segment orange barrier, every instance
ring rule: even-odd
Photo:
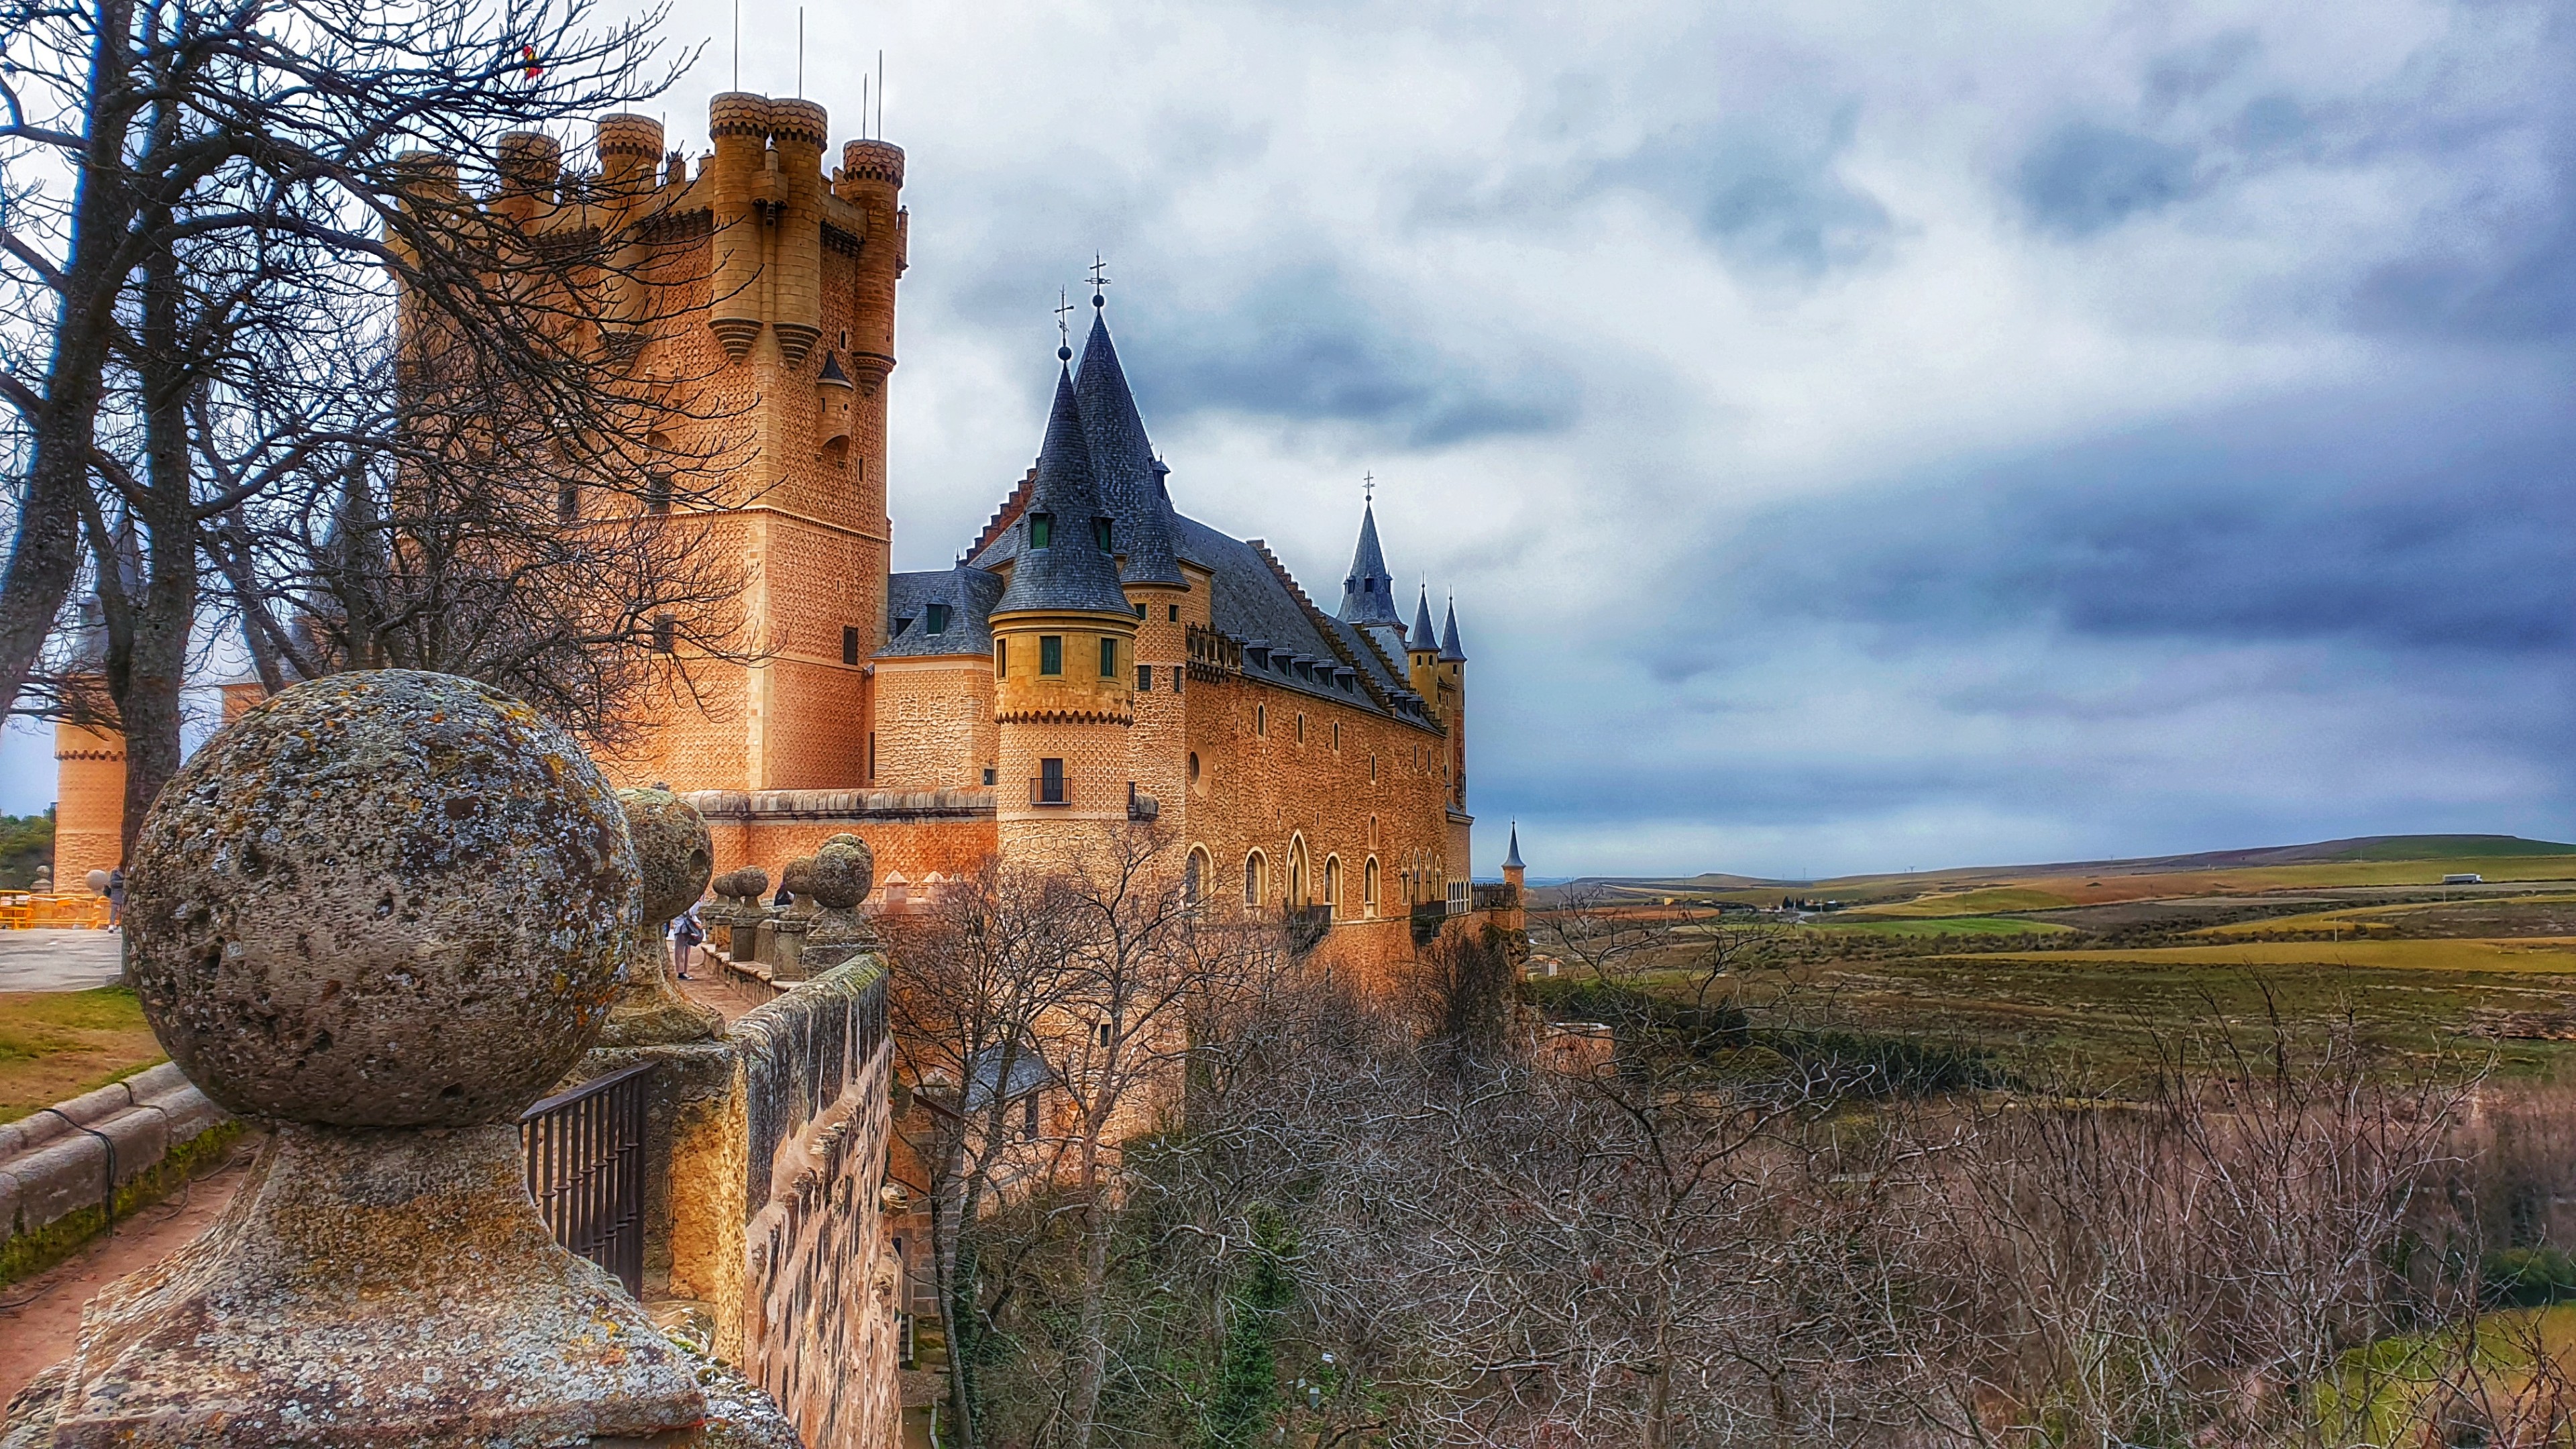
[[[105,929],[109,923],[109,903],[104,897],[93,894],[69,895],[43,895],[9,892],[0,894],[0,929],[59,928]]]

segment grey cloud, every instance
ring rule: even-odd
[[[2408,409],[2401,399],[2346,396],[2295,409],[2257,410],[2152,429],[1859,498],[1793,505],[1756,521],[1727,552],[1727,587],[1738,609],[1854,622],[1916,638],[2042,623],[2075,635],[2108,638],[2183,637],[2224,644],[2318,640],[2363,648],[2546,661],[2576,643],[2576,426],[2561,414],[2489,413],[2471,403]]]
[[[1886,206],[1836,173],[1837,159],[1850,140],[1857,108],[1848,104],[1807,135],[1776,121],[1730,120],[1672,128],[1597,170],[1597,185],[1635,187],[1660,196],[1682,209],[1729,261],[1758,270],[1782,270],[1809,278],[1868,259],[1894,229]]]
[[[2114,227],[2138,213],[2159,210],[2194,193],[2197,158],[2194,150],[2088,121],[2072,121],[2058,128],[2023,158],[2017,179],[2020,198],[2041,228],[2072,237],[2088,236]]]

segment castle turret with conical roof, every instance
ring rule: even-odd
[[[1365,504],[1358,540],[1338,616],[1343,621],[1360,627],[1385,626],[1401,629],[1403,622],[1392,601],[1392,579],[1387,569],[1371,504]]]
[[[1026,509],[1015,524],[1006,583],[992,610],[999,765],[997,815],[1005,849],[1031,852],[1021,858],[1064,863],[1080,852],[1083,832],[1065,829],[1069,823],[1124,820],[1131,804],[1128,731],[1133,721],[1133,668],[1138,619],[1118,576],[1114,515],[1098,489],[1094,455],[1071,374],[1062,366]]]

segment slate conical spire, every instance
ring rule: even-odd
[[[1416,616],[1406,643],[1407,650],[1411,652],[1434,652],[1439,646],[1433,630],[1427,602],[1427,586],[1418,597]]]
[[[1094,295],[1095,316],[1073,384],[1101,496],[1115,522],[1115,547],[1126,559],[1121,575],[1124,582],[1185,586],[1174,549],[1171,508],[1148,437],[1106,326],[1099,295]]]
[[[1366,504],[1350,574],[1345,581],[1345,593],[1337,617],[1353,625],[1379,624],[1402,627],[1402,619],[1392,604],[1391,581],[1381,548],[1372,505]]]
[[[1466,658],[1460,644],[1453,597],[1448,603],[1446,617],[1442,630],[1439,657],[1443,663],[1464,662]]]
[[[1525,869],[1518,848],[1516,820],[1512,825],[1507,855],[1502,863],[1503,869]]]
[[[1113,523],[1096,487],[1091,454],[1070,374],[1060,367],[1058,387],[1037,465],[1031,497],[1016,528],[1021,532],[1010,578],[992,613],[1052,610],[1130,614],[1111,549],[1103,543]]]

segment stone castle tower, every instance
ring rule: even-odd
[[[815,102],[729,92],[710,102],[711,150],[692,173],[652,118],[613,114],[596,125],[597,177],[565,175],[556,143],[531,132],[503,137],[495,163],[499,182],[484,204],[525,232],[592,241],[605,257],[598,342],[661,383],[658,414],[643,424],[646,454],[713,476],[713,510],[697,513],[705,543],[745,568],[733,636],[756,663],[691,662],[692,688],[656,705],[644,745],[630,758],[605,762],[628,782],[683,775],[704,789],[757,790],[840,786],[867,773],[868,655],[882,636],[891,530],[886,507],[886,383],[894,366],[895,285],[905,265],[904,153],[881,140],[852,140],[826,176],[827,111]],[[672,490],[648,474],[643,506],[669,508]],[[444,158],[410,158],[431,178],[455,174]],[[599,502],[567,500],[567,522]],[[603,506],[635,507],[623,494]]]

